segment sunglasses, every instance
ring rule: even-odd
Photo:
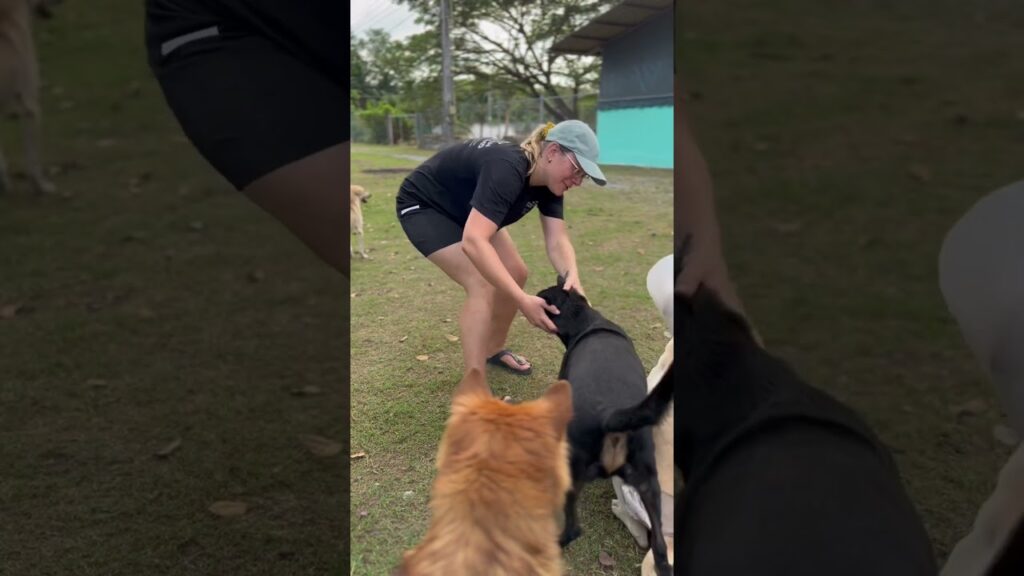
[[[574,170],[573,176],[578,177],[581,181],[586,179],[590,176],[585,173],[574,156],[571,151],[560,145],[559,148],[568,159]]]

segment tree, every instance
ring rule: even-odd
[[[472,75],[478,79],[501,78],[514,81],[533,97],[545,97],[545,107],[555,118],[563,119],[578,116],[574,100],[584,87],[596,83],[600,64],[595,58],[554,54],[548,50],[554,42],[580,27],[614,3],[607,0],[542,0],[538,2],[523,2],[519,0],[461,0],[453,3],[453,50],[456,55],[454,67],[457,73]],[[395,0],[408,6],[417,13],[419,23],[437,28],[439,18],[437,0]]]

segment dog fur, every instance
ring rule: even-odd
[[[611,435],[605,426],[606,420],[613,412],[636,405],[646,396],[646,374],[632,343],[621,328],[606,319],[577,292],[563,290],[564,281],[560,277],[558,284],[541,291],[538,295],[561,312],[550,316],[566,349],[559,377],[572,382],[574,416],[569,426],[573,486],[565,500],[565,525],[560,541],[564,547],[582,534],[576,514],[576,502],[586,483],[615,474],[638,491],[652,524],[650,540],[658,576],[671,575],[660,518],[660,489],[657,476],[652,432],[649,427],[636,429],[621,428]]]
[[[393,576],[437,576],[486,574],[496,576],[557,576],[563,573],[557,518],[570,485],[567,426],[572,416],[572,393],[568,382],[558,381],[538,400],[512,405],[492,396],[481,371],[470,370],[455,391],[450,415],[437,456],[437,474],[431,494],[431,523],[423,542],[405,554]]]
[[[41,156],[41,145],[39,87],[40,82],[37,56],[32,32],[33,12],[44,17],[52,16],[51,5],[55,2],[42,0],[0,0],[0,105],[19,118],[22,130],[25,160],[25,169],[36,193],[53,193],[57,188],[44,176]],[[4,157],[0,151],[0,193],[10,189],[10,179]]]
[[[674,490],[675,483],[674,462],[674,410],[670,404],[665,413],[653,429],[658,480],[662,493],[661,518],[669,560],[673,565],[674,535],[674,498],[682,496]],[[647,384],[650,393],[661,382],[674,363],[674,338],[669,340],[657,364],[648,375]],[[649,549],[641,565],[641,576],[650,576],[655,574],[653,551]]]
[[[364,222],[361,204],[367,203],[371,195],[363,187],[356,185],[350,185],[350,225],[352,235],[356,236],[358,243],[358,254],[365,259],[369,258],[364,246]],[[356,251],[350,242],[350,256],[354,256]]]

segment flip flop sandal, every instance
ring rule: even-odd
[[[502,358],[508,356],[512,358],[516,364],[523,366],[527,364],[526,360],[522,357],[505,348],[487,359],[487,363],[493,365],[497,366],[517,375],[526,376],[532,374],[532,366],[522,370],[518,370],[503,362]]]

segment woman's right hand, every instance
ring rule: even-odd
[[[519,309],[531,324],[549,333],[556,334],[558,330],[546,313],[558,314],[560,313],[557,307],[547,303],[543,298],[525,293],[518,303]]]

